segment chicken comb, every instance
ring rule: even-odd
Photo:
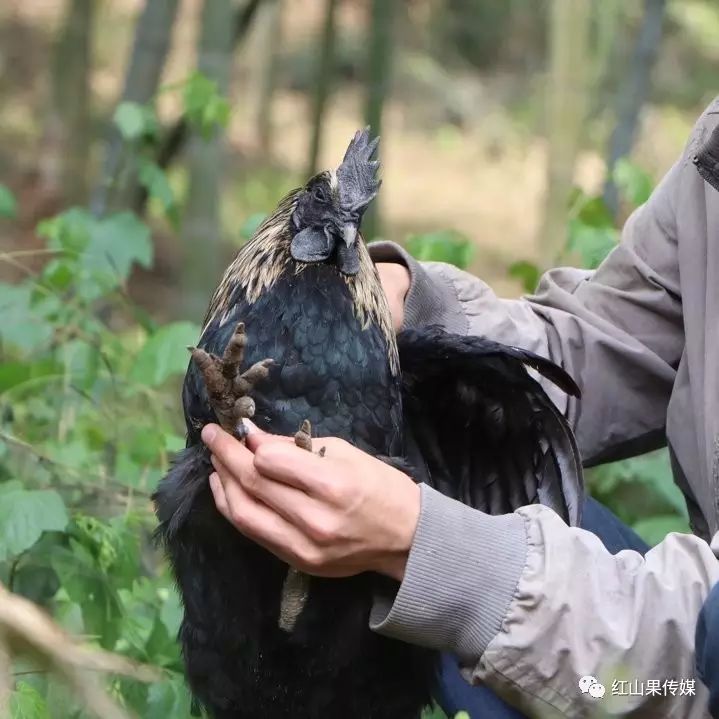
[[[352,212],[363,212],[377,194],[381,183],[376,176],[380,164],[378,160],[373,158],[379,143],[379,137],[370,140],[370,126],[356,132],[346,151],[342,162],[336,172],[339,185],[340,203],[343,209]]]

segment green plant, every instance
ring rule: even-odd
[[[0,217],[11,219],[15,217],[17,208],[15,198],[8,188],[4,185],[0,184]]]
[[[150,198],[170,222],[174,229],[178,228],[180,221],[180,209],[175,192],[165,172],[155,161],[157,146],[160,140],[160,124],[153,104],[146,105],[126,101],[119,104],[114,113],[113,120],[124,141],[132,150],[128,167],[121,170],[121,177],[113,178],[113,182],[121,183],[127,181],[127,174],[133,173]],[[162,88],[161,93],[178,92],[182,100],[183,114],[189,123],[201,136],[208,138],[220,127],[226,126],[229,120],[230,108],[228,100],[220,93],[217,83],[198,72],[194,72],[183,82]],[[0,189],[0,215],[4,204]]]
[[[40,224],[49,260],[40,272],[14,285],[0,284],[0,308],[7,320],[0,329],[3,357],[0,363],[0,583],[46,608],[66,629],[104,648],[161,668],[165,679],[150,685],[116,677],[108,687],[116,701],[144,719],[190,717],[191,701],[183,679],[176,636],[182,612],[173,583],[150,539],[154,525],[150,494],[167,465],[169,454],[183,445],[175,404],[176,382],[188,363],[182,347],[196,340],[200,328],[184,321],[158,326],[127,299],[126,284],[133,266],[149,266],[154,256],[148,227],[131,213],[120,213],[101,220],[76,207]],[[52,717],[86,717],[69,690],[38,663],[24,660],[14,663],[15,688],[11,698],[11,717],[30,719]],[[443,243],[435,235],[427,246],[436,254]],[[462,244],[447,246],[460,257]],[[426,717],[444,717],[438,709]]]
[[[187,360],[180,348],[196,339],[200,328],[185,321],[158,327],[130,302],[124,289],[132,266],[150,266],[152,255],[149,228],[128,212],[99,220],[76,208],[41,224],[37,231],[46,240],[49,259],[40,273],[14,285],[0,284],[0,306],[5,318],[0,333],[3,359],[0,363],[0,582],[47,608],[67,628],[105,648],[165,669],[166,681],[148,687],[117,678],[110,687],[118,701],[142,716],[189,716],[189,699],[182,680],[176,636],[180,616],[178,596],[150,541],[153,525],[150,494],[167,465],[168,454],[184,445],[167,385],[184,371]],[[81,715],[69,694],[39,667],[28,663],[13,668],[20,681],[12,697],[14,717],[41,717],[60,694],[68,717]]]
[[[178,593],[151,539],[155,524],[150,496],[168,464],[168,455],[185,445],[176,409],[177,381],[188,364],[183,348],[196,340],[201,328],[190,322],[175,322],[160,327],[127,297],[126,284],[134,266],[149,268],[154,260],[150,228],[130,211],[97,218],[82,208],[72,208],[39,224],[37,234],[45,240],[45,265],[37,274],[21,264],[26,252],[2,256],[27,275],[16,284],[0,283],[0,347],[0,583],[46,608],[67,629],[102,647],[163,669],[164,680],[148,686],[125,679],[111,679],[109,689],[117,701],[140,717],[190,717],[190,698],[184,682],[176,636],[181,616]],[[158,125],[153,108],[123,102],[113,117],[125,141],[133,147],[139,179],[173,225],[179,220],[178,206],[164,172],[149,159],[148,146],[157,139]],[[23,659],[12,667],[16,681],[11,700],[11,716],[26,719],[51,715],[60,718],[85,716],[69,692],[38,663]],[[188,118],[205,133],[227,118],[227,106],[212,84],[194,74],[182,87]],[[12,218],[17,203],[8,189],[0,185],[0,214]]]
[[[470,239],[455,230],[442,230],[421,234],[411,235],[406,242],[408,251],[416,258],[423,261],[435,261],[449,263],[464,269],[470,264],[475,248]]]
[[[596,269],[620,240],[620,229],[615,225],[615,220],[600,195],[587,195],[576,187],[570,201],[567,252],[570,258],[578,258],[580,266],[590,269]],[[618,161],[613,172],[613,178],[625,207],[630,210],[636,208],[647,201],[653,188],[651,177],[640,168],[625,158]]]

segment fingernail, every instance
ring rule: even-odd
[[[202,429],[201,434],[202,439],[205,444],[210,444],[216,436],[217,432],[217,428],[215,425],[209,424]]]
[[[259,428],[248,418],[243,418],[242,421],[246,431],[247,435],[253,434],[259,432]]]
[[[213,472],[209,477],[209,483],[211,491],[215,496],[222,494],[223,490],[222,486],[221,481],[218,474]]]

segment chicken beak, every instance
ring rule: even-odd
[[[358,229],[356,225],[351,223],[347,223],[343,225],[342,234],[342,238],[344,242],[347,247],[351,247],[356,241],[358,232]]]

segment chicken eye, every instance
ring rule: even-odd
[[[318,185],[313,188],[312,195],[314,200],[320,203],[326,203],[328,200],[327,194],[324,187],[322,185]]]

